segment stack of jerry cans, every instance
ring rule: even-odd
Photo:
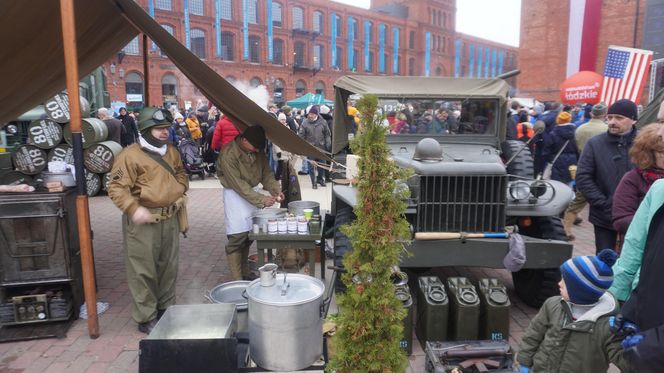
[[[449,302],[444,285],[438,277],[434,276],[424,276],[418,278],[419,289],[417,297],[417,310],[416,333],[418,340],[424,350],[426,341],[444,341],[448,340],[448,324]]]

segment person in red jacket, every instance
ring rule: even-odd
[[[215,127],[213,137],[211,143],[211,147],[216,151],[220,151],[224,146],[230,142],[240,133],[236,126],[234,125],[228,117],[222,114],[221,119],[217,123]]]

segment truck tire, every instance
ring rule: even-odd
[[[517,140],[506,140],[501,146],[504,158],[504,162],[506,162],[523,147],[525,147],[506,168],[508,175],[511,175],[523,177],[530,179],[534,178],[534,164],[530,148],[526,147],[524,142]]]
[[[558,283],[561,277],[559,268],[549,268],[545,269],[523,269],[517,272],[512,273],[512,277],[516,293],[523,302],[528,305],[535,308],[539,308],[545,300],[554,295],[559,295]],[[520,232],[525,235],[537,238],[567,241],[562,223],[559,218],[553,217],[534,217],[531,227],[521,228]]]
[[[351,224],[356,218],[352,207],[345,203],[338,200],[336,202],[336,214],[334,224],[334,264],[336,267],[343,268],[343,257],[345,253],[351,251],[352,247],[349,239],[346,235],[342,233],[340,227],[347,224]],[[335,283],[335,291],[340,292],[344,292],[346,288],[341,279],[340,273],[338,274]]]

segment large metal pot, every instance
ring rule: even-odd
[[[235,304],[237,313],[237,332],[248,332],[248,317],[247,313],[248,307],[247,299],[242,295],[251,281],[232,281],[218,285],[209,291],[206,296],[211,302],[220,304],[223,303],[228,303]]]
[[[322,325],[323,321],[322,308],[325,286],[321,281],[308,275],[278,273],[275,284],[269,287],[261,286],[260,280],[254,280],[247,288],[249,315],[250,354],[253,361],[262,368],[274,371],[297,371],[310,366],[321,357],[323,350]]]
[[[303,215],[303,209],[313,209],[313,215],[320,215],[320,203],[313,201],[293,201],[288,203],[288,213],[295,215]]]
[[[260,226],[261,228],[263,224],[267,224],[268,220],[275,219],[279,219],[284,218],[286,213],[284,209],[274,208],[266,208],[264,209],[260,209],[254,212],[252,219],[252,223]]]

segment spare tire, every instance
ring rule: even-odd
[[[506,170],[509,176],[510,175],[522,177],[530,179],[534,178],[534,164],[532,155],[529,147],[524,142],[517,140],[507,140],[501,144],[504,162],[508,162],[516,153],[516,155],[510,163],[506,165]]]

